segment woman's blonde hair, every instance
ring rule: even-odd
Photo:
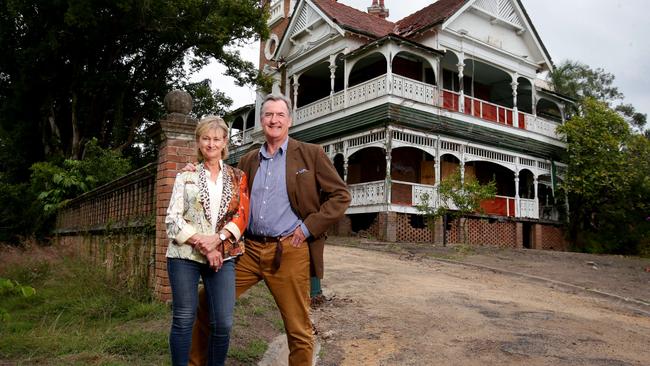
[[[220,117],[215,115],[209,115],[200,119],[197,125],[195,132],[195,136],[197,144],[196,151],[197,149],[197,158],[199,162],[203,162],[205,159],[200,150],[199,145],[199,140],[202,135],[206,134],[209,130],[214,129],[219,129],[223,131],[224,137],[226,143],[221,153],[222,160],[226,160],[228,156],[229,134],[229,129],[227,125],[224,120]]]

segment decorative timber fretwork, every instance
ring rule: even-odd
[[[474,8],[491,17],[493,21],[498,20],[516,27],[520,29],[524,29],[524,23],[518,15],[510,0],[477,0],[473,5]]]
[[[291,34],[291,38],[299,34],[315,23],[322,18],[318,14],[312,7],[305,3],[305,6],[303,6],[297,18]]]

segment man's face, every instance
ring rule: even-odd
[[[285,102],[281,100],[269,100],[263,105],[262,109],[261,122],[267,142],[283,142],[287,137],[289,128],[292,122]]]

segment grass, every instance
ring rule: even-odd
[[[152,299],[147,289],[135,291],[126,284],[110,279],[104,270],[79,257],[48,254],[44,256],[28,252],[22,252],[8,260],[5,256],[0,256],[0,277],[11,279],[36,288],[36,294],[28,298],[12,295],[0,297],[0,309],[5,309],[9,317],[4,321],[0,321],[0,364],[21,365],[33,364],[46,365],[169,365],[168,335],[171,318],[170,306]],[[269,342],[279,333],[277,323],[282,324],[275,302],[265,286],[258,284],[242,297],[236,306],[228,365],[254,365],[265,352]]]
[[[8,311],[9,319],[0,325],[0,359],[19,364],[68,365],[97,365],[166,364],[168,357],[167,336],[169,320],[169,310],[167,306],[151,299],[147,293],[130,293],[121,284],[108,281],[103,270],[77,258],[59,258],[55,260],[40,259],[14,264],[2,270],[0,276],[13,279],[36,288],[36,294],[28,298],[9,296],[0,299],[0,306]]]

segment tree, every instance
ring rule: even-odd
[[[647,119],[647,115],[636,111],[633,105],[623,103],[624,95],[617,87],[613,86],[615,78],[613,74],[605,72],[602,68],[591,69],[590,67],[580,62],[567,60],[556,67],[550,75],[551,82],[556,92],[563,94],[577,100],[579,105],[583,100],[590,98],[603,102],[614,109],[621,114],[630,125],[639,131],[643,131]]]
[[[184,89],[193,97],[193,109],[192,116],[199,119],[206,115],[217,115],[222,116],[227,112],[226,108],[230,107],[233,103],[232,99],[227,96],[221,91],[216,91],[211,88],[211,82],[208,78],[200,82],[192,83],[187,84]]]
[[[431,196],[426,193],[422,195],[421,202],[416,206],[419,211],[423,213],[427,220],[427,224],[432,233],[434,232],[434,223],[438,218],[449,214],[453,220],[463,218],[473,213],[483,213],[481,203],[486,200],[493,199],[496,193],[496,183],[492,180],[486,184],[482,184],[476,179],[461,179],[460,169],[457,169],[452,175],[442,180],[438,188],[439,203],[433,201]],[[464,243],[467,244],[468,240],[468,230],[466,221],[460,220],[459,224],[463,232]]]
[[[645,221],[650,208],[650,142],[645,136],[633,133],[624,119],[604,103],[591,98],[586,98],[581,103],[581,113],[573,117],[558,128],[558,132],[563,135],[567,143],[568,169],[561,187],[568,193],[571,207],[570,234],[578,249],[593,252],[610,252],[636,254],[642,251],[642,238],[650,233],[650,229]]]
[[[125,151],[139,145],[137,139],[140,128],[148,120],[157,120],[163,112],[162,99],[169,90],[186,83],[187,75],[214,59],[226,66],[226,74],[234,77],[239,84],[264,82],[253,64],[242,60],[233,47],[268,34],[265,11],[258,0],[63,0],[51,1],[29,0],[5,0],[0,3],[0,44],[4,45],[0,58],[0,140],[1,156],[11,154],[16,162],[3,166],[8,180],[27,181],[30,165],[51,156],[80,159],[85,142],[95,137],[102,147]],[[225,101],[218,92],[213,92],[214,110],[219,111],[218,104]]]

